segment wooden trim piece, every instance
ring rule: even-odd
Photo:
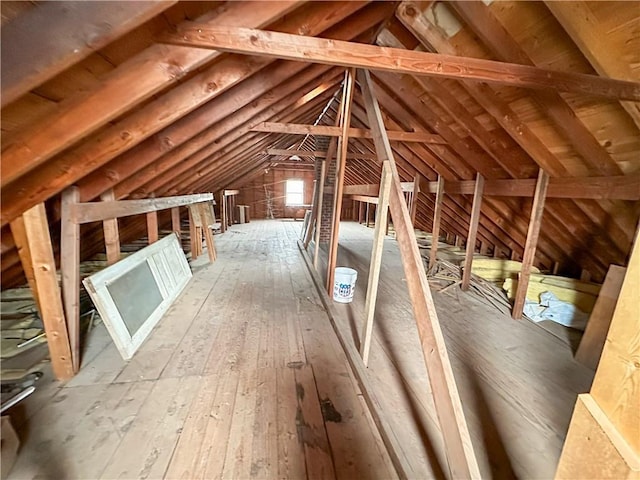
[[[388,160],[383,162],[381,178],[380,191],[378,198],[378,209],[376,213],[376,219],[374,231],[374,235],[369,272],[367,290],[365,302],[365,319],[360,349],[364,365],[368,366],[369,355],[372,338],[374,317],[376,304],[384,241],[386,227],[388,223],[382,221],[387,218],[392,180],[393,179]]]
[[[281,133],[303,135],[340,136],[342,132],[339,126],[313,125],[290,123],[266,122],[262,122],[252,127],[251,131],[257,132],[276,133]],[[413,132],[395,131],[388,131],[389,139],[394,141],[444,144],[448,143],[443,138],[438,135],[417,131]],[[350,138],[372,138],[372,132],[369,130],[351,127],[348,133]]]
[[[512,318],[519,319],[522,317],[531,271],[533,264],[541,225],[545,202],[546,193],[549,181],[549,175],[542,169],[540,169],[533,202],[522,262],[522,268],[519,277],[517,289],[512,312]]]
[[[72,210],[72,214],[75,221],[79,224],[87,223],[112,218],[122,217],[152,212],[196,203],[209,201],[213,200],[213,194],[209,193],[198,194],[137,200],[126,200],[106,202],[89,202],[76,204]]]
[[[432,235],[428,268],[430,270],[435,267],[437,259],[437,252],[439,240],[441,218],[442,216],[442,205],[444,197],[445,185],[444,179],[440,174],[438,178],[434,208],[434,213],[432,231]]]
[[[468,290],[470,284],[473,258],[475,250],[475,245],[481,210],[482,199],[484,183],[484,177],[478,173],[476,179],[476,185],[474,193],[469,229],[467,239],[465,259],[461,287],[463,291]]]
[[[17,18],[2,26],[1,93],[1,103],[3,107],[39,85],[155,16],[177,2],[173,0],[162,1],[74,2],[70,1],[46,2],[38,5]]]
[[[345,73],[345,79],[343,88],[341,110],[341,126],[342,134],[339,138],[339,144],[337,150],[336,166],[337,164],[333,218],[329,248],[327,271],[327,291],[332,294],[334,287],[335,270],[337,258],[338,248],[339,229],[340,225],[344,184],[344,178],[346,167],[346,159],[349,137],[349,131],[351,119],[351,107],[355,85],[355,69],[348,69]]]
[[[119,237],[118,220],[115,218],[103,220],[103,228],[107,261],[107,265],[111,265],[117,262],[120,258],[120,242]],[[115,199],[114,194],[112,189],[110,189],[103,193],[100,197],[102,201],[114,201]],[[77,197],[75,204],[80,200]]]
[[[596,370],[604,347],[606,338],[625,275],[626,268],[616,265],[610,265],[608,272],[588,321],[586,328],[575,355],[575,360],[592,369]]]
[[[41,312],[51,358],[53,372],[57,379],[62,380],[70,379],[74,374],[72,354],[57,276],[47,217],[44,204],[39,204],[23,213],[26,238],[26,243],[29,249],[41,308]]]
[[[154,211],[146,213],[147,234],[148,240],[148,244],[150,245],[158,241],[159,236],[158,225],[158,218],[157,211]]]
[[[631,81],[617,80],[590,75],[543,69],[531,66],[464,57],[456,57],[439,54],[378,46],[246,28],[217,26],[209,27],[197,24],[189,26],[185,23],[180,26],[178,33],[165,35],[164,39],[167,43],[213,49],[220,51],[342,66],[455,79],[465,79],[528,88],[547,88],[565,92],[575,92],[623,100],[640,101],[640,84]],[[420,15],[419,11],[413,10],[414,15]]]
[[[75,186],[71,186],[62,192],[61,199],[61,231],[60,264],[63,301],[66,319],[74,373],[78,372],[80,365],[80,261],[80,226],[73,220],[71,213],[74,207],[79,201],[79,189]]]
[[[480,473],[445,344],[420,253],[408,210],[400,184],[400,180],[386,132],[378,103],[373,90],[373,85],[368,71],[359,71],[359,81],[363,94],[370,126],[376,133],[374,139],[377,154],[388,159],[393,176],[389,206],[393,221],[408,288],[429,377],[434,403],[443,437],[451,478],[480,478]]]

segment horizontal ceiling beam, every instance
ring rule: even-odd
[[[199,194],[147,199],[95,202],[76,203],[72,205],[71,214],[71,219],[77,223],[80,224],[146,213],[156,211],[203,202],[212,201],[214,197],[212,193]]]
[[[607,177],[589,177],[555,178],[550,179],[546,197],[551,198],[630,200],[640,200],[640,175],[634,175]],[[533,197],[536,181],[535,179],[500,179],[485,181],[484,195],[496,196]],[[445,192],[449,194],[474,194],[475,180],[467,181],[445,181]],[[428,188],[424,190],[429,193],[436,193],[437,182],[428,182]]]
[[[297,124],[288,123],[262,122],[251,128],[252,131],[274,133],[297,134],[302,135],[341,136],[341,128],[334,126]],[[445,144],[447,142],[438,135],[422,132],[387,131],[390,140],[394,141]],[[371,139],[372,135],[370,130],[357,128],[349,128],[349,137],[354,138],[367,138]]]
[[[326,152],[320,151],[291,150],[270,148],[265,151],[269,155],[274,155],[285,156],[290,157],[295,155],[302,158],[326,158]],[[352,152],[347,152],[347,159],[376,159],[375,155],[371,154]]]
[[[177,33],[165,35],[163,39],[169,43],[236,53],[342,66],[463,80],[473,80],[534,89],[544,88],[567,92],[575,92],[623,100],[640,101],[640,83],[606,78],[590,75],[542,69],[536,67],[467,57],[460,57],[410,50],[375,46],[371,45],[238,27],[207,26],[194,23],[189,26],[183,23]]]

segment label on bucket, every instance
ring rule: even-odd
[[[352,287],[350,283],[348,284],[340,283],[336,283],[334,289],[334,295],[345,298],[349,298],[352,294]]]
[[[333,294],[333,300],[342,303],[350,303],[353,298],[357,276],[357,272],[355,270],[345,267],[337,267],[335,271],[335,276]]]

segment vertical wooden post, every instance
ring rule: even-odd
[[[481,208],[484,185],[484,177],[478,172],[476,179],[470,223],[467,239],[465,259],[461,287],[464,291],[468,290],[471,278],[471,274],[473,258]]]
[[[192,261],[198,258],[198,240],[197,236],[198,234],[193,215],[191,205],[188,210],[189,222],[190,243],[191,257]]]
[[[332,296],[337,257],[340,220],[342,208],[342,200],[344,185],[344,177],[346,166],[346,160],[348,145],[348,136],[351,120],[351,106],[355,83],[355,69],[351,68],[345,72],[341,110],[341,136],[339,139],[338,156],[336,162],[336,181],[334,199],[334,205],[333,218],[329,248],[327,271],[327,291]]]
[[[148,234],[148,243],[150,244],[155,243],[158,239],[158,215],[156,211],[146,213],[147,228]]]
[[[488,243],[483,240],[480,243],[480,254],[483,255],[487,255],[488,251],[489,251],[489,247]]]
[[[369,227],[370,211],[370,203],[367,202],[366,205],[366,224],[365,222],[366,227]]]
[[[368,365],[368,361],[372,337],[373,325],[381,264],[384,241],[384,236],[382,225],[382,219],[387,217],[390,192],[391,189],[392,177],[389,161],[384,161],[383,166],[378,199],[378,209],[374,232],[374,237],[369,271],[367,291],[365,302],[365,322],[363,332],[362,342],[360,346],[360,350],[365,366]]]
[[[414,176],[414,181],[413,190],[411,198],[410,218],[413,226],[415,227],[415,221],[417,210],[418,199],[420,190],[420,179],[421,177],[419,173]]]
[[[61,193],[61,246],[60,261],[63,299],[69,338],[73,371],[78,372],[80,363],[80,226],[76,221],[74,207],[80,200],[79,187],[71,186]]]
[[[220,192],[220,207],[221,213],[220,211],[221,219],[221,233],[225,233],[227,229],[226,203],[225,202],[226,199],[224,194],[224,190]]]
[[[364,212],[363,211],[364,207],[364,203],[360,201],[359,203],[358,214],[358,220],[359,224],[362,224]]]
[[[172,231],[176,233],[179,239],[181,238],[181,226],[180,211],[180,207],[175,207],[171,209],[171,211]]]
[[[19,242],[29,250],[41,308],[41,312],[51,358],[54,375],[60,380],[66,380],[74,376],[74,370],[71,347],[62,303],[61,294],[57,279],[55,263],[45,208],[43,204],[38,204],[23,214],[26,237]],[[79,334],[76,330],[74,334]]]
[[[103,220],[103,228],[107,261],[107,265],[111,265],[120,260],[120,246],[118,222],[117,218],[109,219]],[[115,199],[114,194],[112,189],[110,189],[103,193],[100,197],[102,201],[114,201]]]
[[[442,205],[444,194],[444,178],[440,175],[438,175],[438,180],[435,201],[432,234],[432,240],[431,244],[428,269],[431,269],[435,267],[437,256],[438,243],[440,228]]]
[[[531,270],[534,260],[544,208],[545,198],[549,180],[548,174],[542,169],[540,169],[535,191],[523,257],[522,266],[512,312],[512,318],[519,319],[522,317]]]
[[[322,218],[323,210],[324,188],[326,173],[326,160],[322,160],[320,174],[320,182],[318,190],[318,208],[316,218],[316,223],[315,240],[313,262],[314,268],[318,269],[318,264],[320,241]]]

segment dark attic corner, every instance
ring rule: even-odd
[[[640,1],[325,1],[1,1],[0,297],[1,479],[224,478],[408,478],[640,479],[640,89]]]

